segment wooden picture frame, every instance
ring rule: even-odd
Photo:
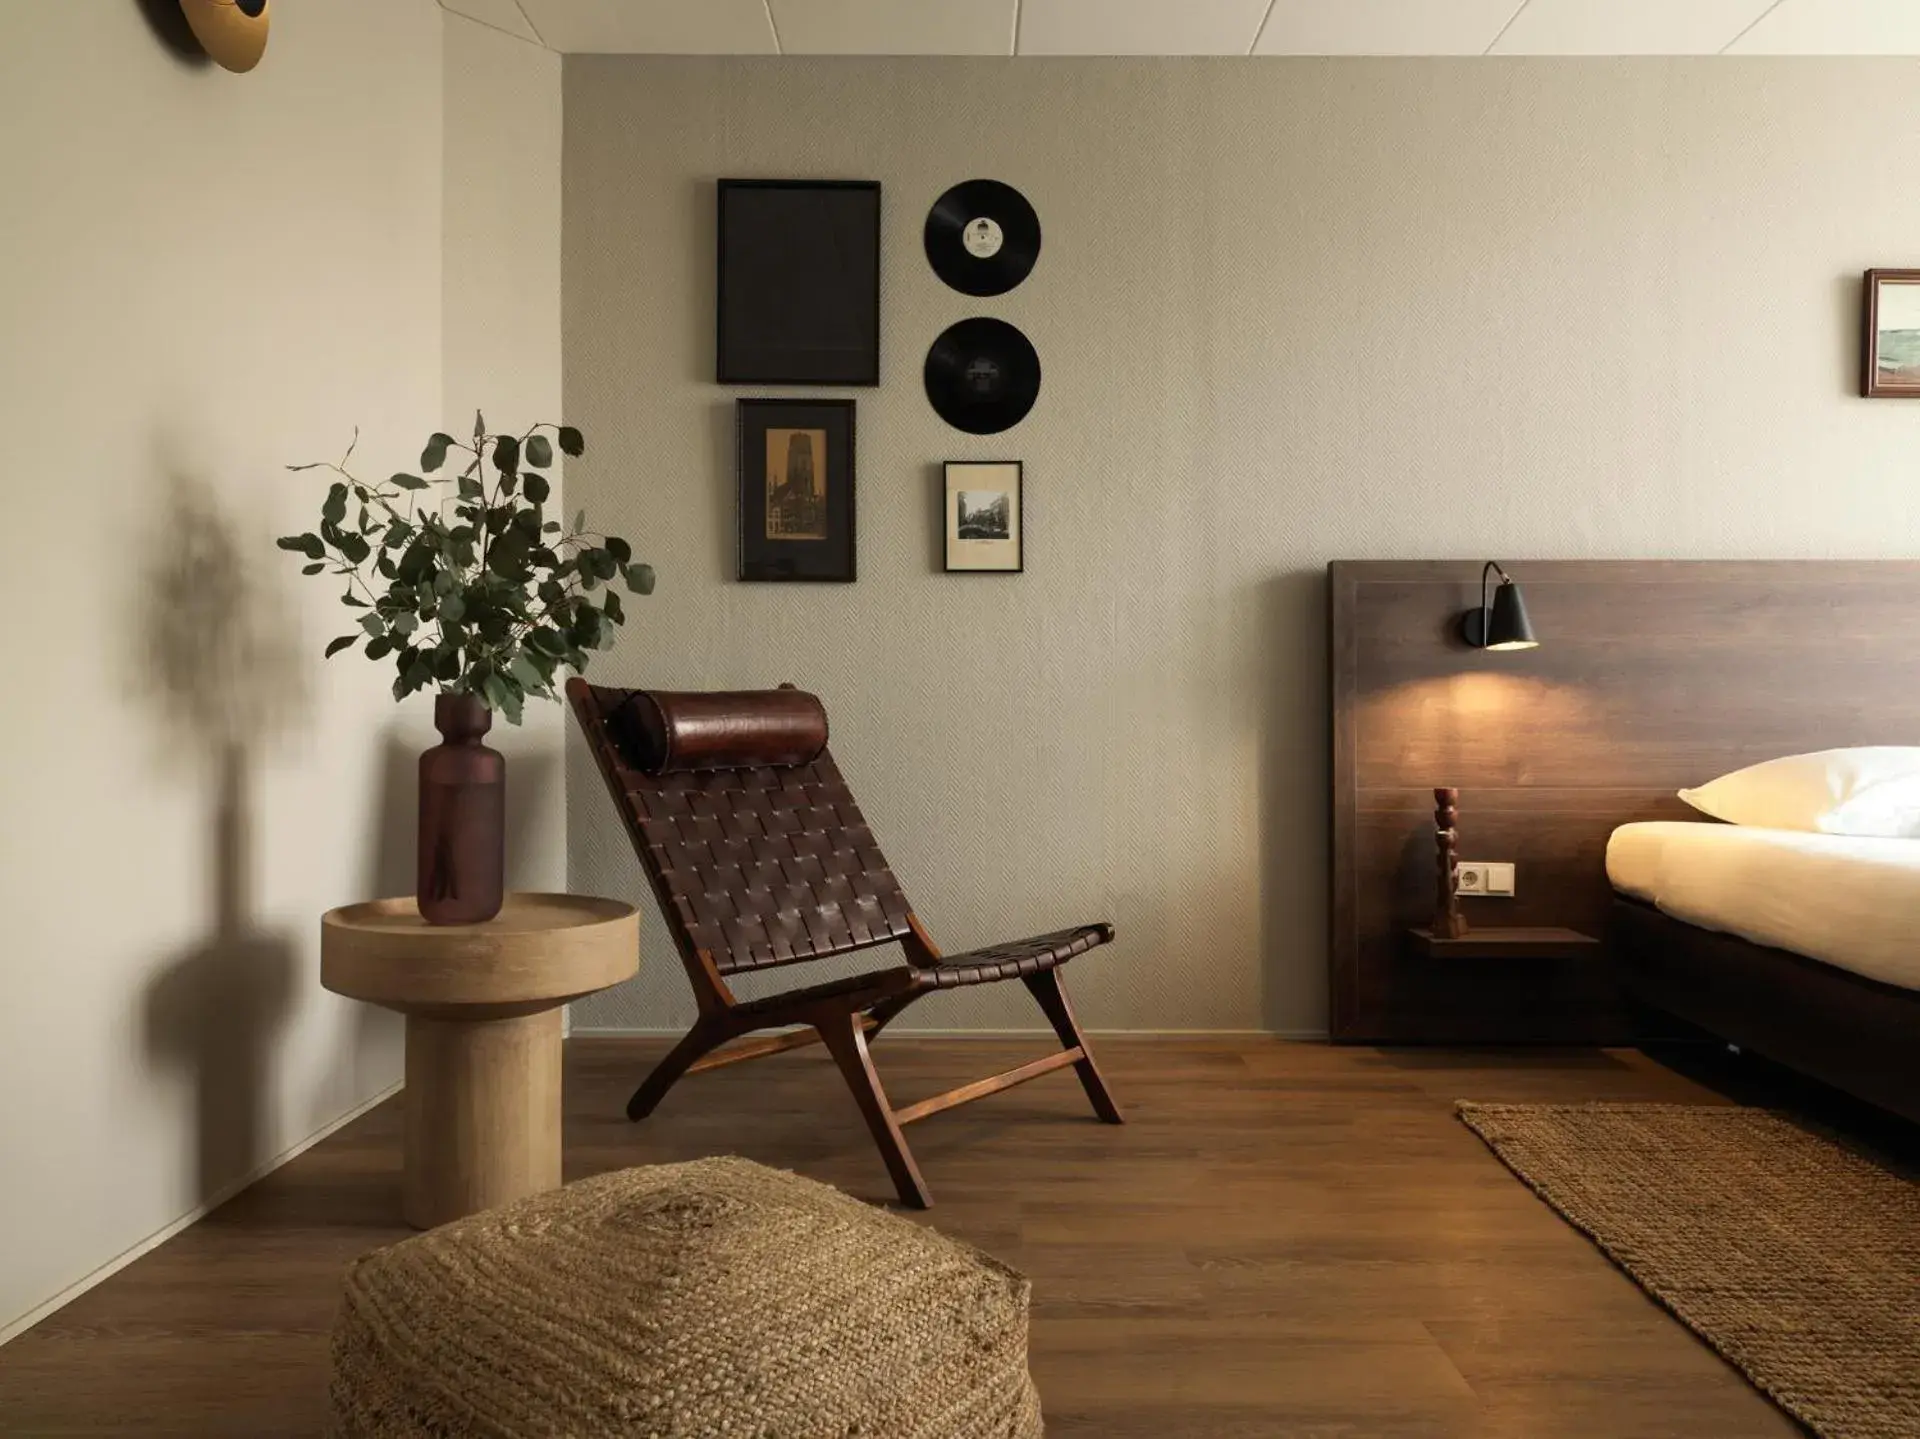
[[[1920,398],[1920,269],[1874,269],[1865,271],[1863,301],[1863,341],[1861,391],[1863,397]]]
[[[743,385],[873,386],[879,385],[881,198],[879,181],[721,179],[717,191],[716,382]]]
[[[850,399],[743,399],[736,402],[738,525],[738,578],[743,581],[853,582],[857,576],[855,474],[855,402]]]
[[[1024,469],[1021,461],[946,461],[943,467],[942,511],[944,568],[947,573],[1021,573],[1024,569]]]

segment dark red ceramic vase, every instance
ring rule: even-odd
[[[474,695],[442,693],[436,696],[434,722],[444,742],[422,753],[419,765],[419,806],[417,846],[417,902],[422,917],[434,925],[479,923],[497,915],[503,901],[504,863],[504,756],[480,742],[491,728],[492,712]]]

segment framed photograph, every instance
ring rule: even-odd
[[[855,402],[851,400],[744,399],[737,402],[739,537],[738,578],[744,581],[797,581],[852,582],[856,577],[855,498]]]
[[[1920,397],[1920,269],[1873,269],[1865,273],[1862,394],[1867,397]]]
[[[1020,461],[947,461],[944,466],[945,569],[949,572],[1014,573],[1023,571],[1024,537],[1023,512],[1023,467]]]
[[[879,320],[880,184],[869,181],[720,180],[718,187],[718,239],[716,372],[718,383],[873,386],[879,383]]]

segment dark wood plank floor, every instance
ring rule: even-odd
[[[1121,1130],[1094,1124],[1070,1075],[1053,1077],[914,1127],[910,1137],[940,1204],[926,1220],[1023,1268],[1034,1280],[1032,1363],[1053,1435],[1290,1437],[1309,1439],[1757,1439],[1801,1432],[1508,1175],[1451,1113],[1452,1100],[1718,1099],[1714,1093],[1634,1053],[1384,1052],[1257,1039],[1105,1040],[1101,1055],[1132,1122]],[[398,1238],[398,1109],[389,1102],[0,1350],[0,1433],[304,1436],[323,1431],[327,1344],[341,1266],[359,1252]],[[797,1170],[877,1201],[891,1195],[882,1168],[831,1065],[817,1049],[692,1078],[641,1127],[620,1117],[625,1096],[658,1043],[580,1039],[568,1046],[568,1176],[728,1150]],[[1003,1066],[1039,1044],[891,1037],[875,1047],[896,1103]]]

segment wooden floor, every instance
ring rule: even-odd
[[[1801,1432],[1516,1182],[1450,1113],[1453,1100],[1718,1099],[1717,1095],[1634,1053],[1384,1052],[1256,1039],[1108,1040],[1099,1051],[1131,1122],[1120,1130],[1093,1123],[1071,1075],[1055,1076],[915,1126],[910,1135],[939,1205],[925,1220],[1024,1269],[1034,1280],[1032,1363],[1052,1435],[1393,1439],[1759,1439]],[[323,1431],[328,1329],[344,1262],[398,1237],[398,1109],[390,1102],[338,1134],[0,1350],[0,1433],[302,1436]],[[816,1049],[689,1079],[640,1127],[620,1115],[629,1088],[660,1044],[579,1039],[568,1047],[568,1176],[729,1150],[805,1173],[877,1201],[891,1196],[884,1172],[830,1062]],[[896,1104],[999,1067],[1039,1045],[890,1037],[875,1048]]]

